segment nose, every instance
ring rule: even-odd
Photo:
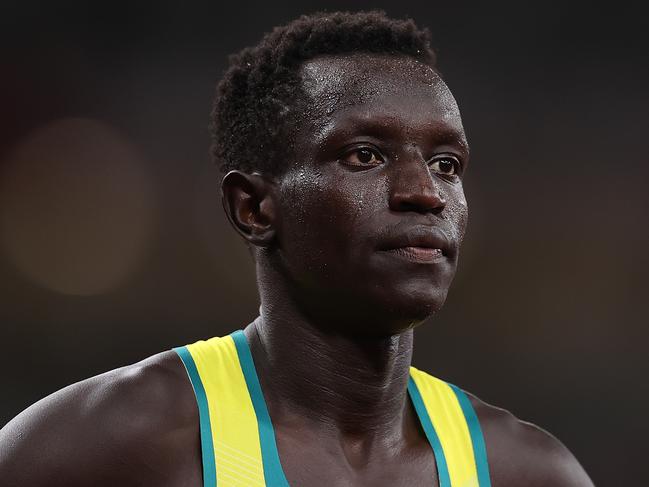
[[[440,190],[440,183],[430,171],[426,162],[419,160],[409,162],[396,169],[392,176],[391,174],[389,203],[390,209],[396,211],[414,211],[422,213],[429,213],[438,214],[446,207],[446,200]]]

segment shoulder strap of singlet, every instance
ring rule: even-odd
[[[426,435],[434,451],[441,487],[491,487],[485,443],[477,416],[468,397],[462,390],[411,366],[408,389],[412,401]]]
[[[288,487],[280,465],[272,426],[245,336],[240,330],[228,336],[210,339],[174,349],[183,362],[195,392],[199,410],[204,486],[209,487],[233,485],[244,485],[254,487],[273,486]]]

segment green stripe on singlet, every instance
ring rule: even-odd
[[[479,487],[491,487],[491,485],[486,447],[481,427],[476,413],[469,399],[465,393],[455,385],[449,383],[449,385],[455,393],[461,408],[464,414],[471,438],[473,446],[475,460],[479,483]]]
[[[449,472],[444,452],[438,436],[435,430],[416,384],[411,375],[408,382],[408,390],[412,402],[428,440],[433,450],[438,474],[440,487],[451,487]]]
[[[239,330],[231,334],[235,344],[240,363],[257,418],[265,480],[268,487],[290,487],[282,469],[276,444],[276,440],[272,423],[262,391],[248,343],[243,331]]]
[[[199,413],[200,434],[202,449],[203,482],[205,487],[214,487],[217,485],[215,459],[213,454],[214,450],[207,398],[206,393],[194,361],[190,353],[186,347],[182,346],[173,349],[180,357],[185,367],[191,382],[196,397]]]

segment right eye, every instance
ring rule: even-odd
[[[340,160],[345,163],[357,166],[376,166],[383,163],[383,160],[376,150],[366,147],[359,147],[347,152]]]

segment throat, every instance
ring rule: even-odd
[[[335,436],[343,440],[357,439],[363,443],[373,443],[376,437],[390,443],[402,439],[404,419],[408,411],[407,388],[412,352],[412,330],[393,336],[378,338],[352,338],[338,334],[328,334],[300,320],[293,319],[275,323],[262,313],[245,331],[273,422],[278,422],[289,428],[317,430],[328,436]]]

